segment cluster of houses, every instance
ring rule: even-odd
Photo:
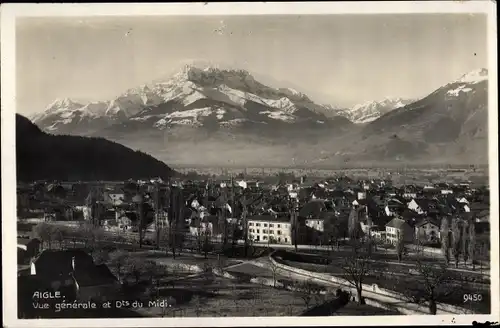
[[[183,202],[182,217],[177,223],[178,229],[189,235],[196,236],[206,232],[215,237],[222,234],[220,220],[225,220],[236,229],[245,230],[252,242],[291,244],[297,239],[297,243],[314,244],[328,243],[327,233],[333,225],[342,238],[347,236],[347,218],[355,211],[363,232],[392,244],[402,235],[406,241],[418,240],[427,243],[438,243],[440,236],[440,222],[443,217],[459,216],[464,219],[472,220],[485,229],[489,228],[489,189],[485,187],[476,188],[467,183],[453,184],[441,183],[424,186],[407,185],[395,187],[387,180],[354,181],[346,176],[318,181],[308,181],[304,178],[287,183],[267,184],[263,182],[231,179],[215,181],[172,181],[168,184],[160,180],[142,181],[129,181],[118,184],[100,184],[96,194],[96,185],[74,184],[70,187],[62,184],[46,184],[44,195],[50,195],[37,203],[47,214],[43,217],[48,220],[73,220],[77,217],[82,220],[90,220],[98,216],[99,223],[105,230],[115,232],[137,232],[139,219],[138,204],[141,199],[146,221],[146,230],[153,231],[169,226],[168,201],[164,196],[168,188],[174,187],[182,191]],[[28,193],[18,192],[18,197],[25,201],[20,204],[32,203],[41,192],[40,184],[34,184]],[[48,207],[42,208],[51,199],[58,199]],[[73,214],[54,216],[53,212]],[[139,197],[137,193],[139,189],[143,191]]]

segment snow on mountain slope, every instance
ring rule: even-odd
[[[371,122],[377,119],[383,115],[395,109],[403,107],[413,102],[413,100],[404,99],[398,98],[387,98],[380,101],[368,101],[354,106],[350,109],[345,112],[346,117],[355,123],[362,124]]]
[[[465,74],[459,79],[455,82],[474,84],[479,83],[488,79],[488,70],[483,68],[479,69],[477,69]]]
[[[435,90],[427,96],[406,106],[391,111],[365,126],[359,135],[346,150],[374,161],[378,157],[389,159],[399,159],[431,161],[439,160],[446,156],[451,164],[455,159],[487,162],[488,98],[487,70],[476,70]]]
[[[309,120],[313,122],[328,120],[323,113],[329,111],[325,107],[314,103],[304,94],[289,88],[276,89],[259,83],[248,71],[210,67],[201,68],[190,65],[186,65],[168,79],[158,81],[129,90],[112,100],[98,103],[80,104],[67,99],[59,100],[50,105],[43,113],[34,117],[34,122],[42,128],[61,133],[73,133],[75,128],[83,132],[87,129],[96,130],[92,125],[93,118],[99,122],[99,129],[106,121],[109,126],[130,121],[146,124],[148,128],[163,128],[169,124],[179,124],[182,115],[182,124],[191,124],[195,126],[204,126],[204,120],[212,120],[212,116],[223,126],[233,126],[239,122],[255,122],[266,123],[271,120],[288,123],[293,123]],[[203,113],[210,110],[212,115],[194,115],[192,110],[203,109]],[[173,112],[185,112],[186,114],[180,114],[174,117]]]

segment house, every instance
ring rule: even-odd
[[[213,215],[205,215],[201,217],[196,217],[192,219],[189,225],[189,231],[192,236],[199,236],[206,233],[212,236],[216,236],[219,235],[218,230],[218,220],[217,216]]]
[[[372,237],[373,238],[380,241],[385,241],[386,239],[386,231],[385,227],[380,228],[380,227],[375,226],[370,229],[370,233]]]
[[[39,254],[41,245],[41,241],[36,238],[31,239],[29,238],[17,238],[18,260],[18,264],[26,264],[30,263],[31,259],[35,257]]]
[[[114,190],[105,193],[105,201],[106,201],[115,206],[123,204],[125,201],[125,193],[118,190]]]
[[[409,224],[405,221],[399,218],[393,218],[390,222],[386,224],[386,239],[389,243],[396,244],[400,237],[405,242],[409,242],[413,241],[414,234],[413,230]]]
[[[419,198],[415,199],[412,199],[407,205],[408,209],[409,209],[421,215],[428,215],[435,214],[439,213],[439,208],[437,200],[433,198],[434,199],[424,198]]]
[[[117,226],[119,231],[127,231],[132,230],[138,220],[137,213],[134,211],[117,211],[116,214],[116,218]]]
[[[83,301],[93,300],[98,301],[112,300],[117,296],[121,288],[116,277],[111,273],[106,265],[95,265],[91,256],[83,250],[75,249],[70,250],[46,250],[39,254],[31,263],[31,275],[48,282],[52,288],[56,290],[61,289],[70,290],[75,294],[77,299]]]
[[[254,242],[264,242],[284,244],[292,244],[292,224],[288,218],[278,217],[274,217],[270,215],[262,215],[260,216],[253,216],[248,218],[248,234]]]
[[[303,206],[302,207],[299,212],[299,217],[309,219],[313,219],[318,218],[322,214],[321,213],[326,211],[326,208],[325,201],[321,200],[312,200],[307,203]]]
[[[405,207],[405,205],[399,199],[395,198],[390,198],[386,200],[385,201],[385,205],[384,209],[385,215],[391,217],[404,211]]]
[[[438,242],[440,234],[440,230],[439,223],[435,220],[431,218],[426,218],[418,222],[415,226],[415,236],[416,240],[423,242]]]

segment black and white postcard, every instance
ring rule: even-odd
[[[3,314],[5,327],[74,327],[259,326],[465,324],[499,322],[498,120],[496,3],[489,1],[419,2],[115,4],[5,4],[1,9]]]

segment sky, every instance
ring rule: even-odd
[[[16,95],[18,112],[27,115],[42,111],[57,98],[70,98],[81,101],[109,100],[129,89],[159,78],[166,78],[189,62],[209,62],[248,70],[257,80],[274,87],[291,87],[307,94],[316,102],[345,107],[368,101],[394,97],[417,99],[470,71],[487,66],[486,16],[466,14],[380,14],[376,15],[363,15],[201,16],[123,17],[22,18],[17,20],[16,33]]]

